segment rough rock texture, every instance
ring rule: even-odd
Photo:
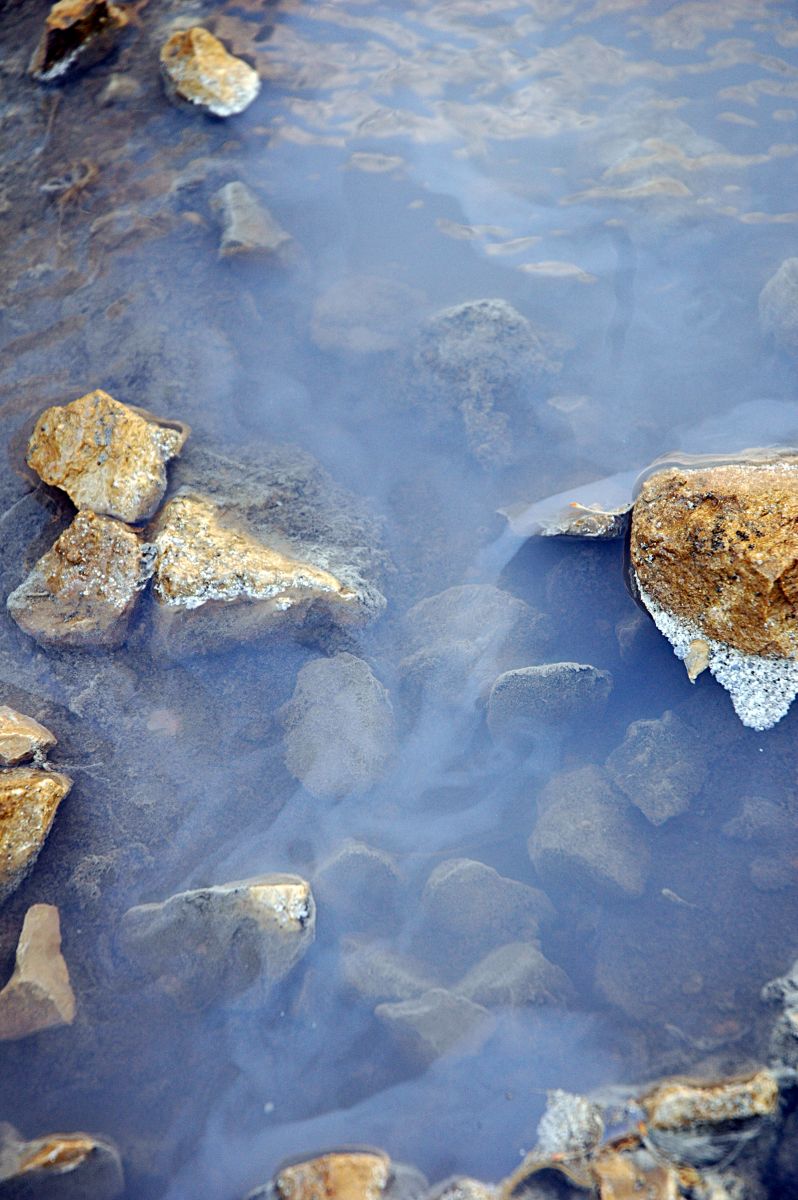
[[[387,853],[352,839],[348,839],[335,849],[331,855],[320,864],[312,878],[314,894],[327,919],[351,932],[361,931],[386,932],[396,927],[399,919],[400,895],[400,877],[394,860]]]
[[[77,507],[133,523],[148,519],[159,505],[166,488],[165,464],[179,453],[189,433],[185,425],[160,419],[147,412],[120,403],[103,391],[95,390],[66,405],[50,407],[39,417],[29,443],[27,461],[45,482],[65,490]]]
[[[649,864],[649,848],[633,808],[599,767],[589,766],[558,775],[545,786],[538,802],[538,817],[528,844],[530,856],[542,879],[553,888],[563,888],[572,883],[589,890],[597,888],[615,895],[637,896],[642,894]]]
[[[586,714],[602,712],[612,688],[612,677],[609,672],[584,664],[565,662],[526,667],[506,672],[497,678],[490,692],[487,714],[488,726],[495,739],[523,742],[530,738],[540,723],[555,725],[566,723]]]
[[[457,993],[484,1007],[560,1004],[572,998],[574,993],[570,980],[562,969],[548,961],[537,945],[527,942],[511,942],[493,951],[467,973],[456,989]]]
[[[762,328],[765,333],[774,337],[775,341],[790,353],[798,353],[798,257],[792,257],[784,260],[774,275],[770,278],[761,291],[759,299],[759,312]]]
[[[15,890],[35,861],[51,828],[58,806],[71,789],[72,781],[66,775],[27,767],[20,767],[0,772],[0,904]]]
[[[35,79],[47,83],[60,82],[106,57],[114,47],[119,33],[128,23],[128,17],[124,9],[102,0],[59,0],[48,13],[41,39],[31,59],[28,70]]]
[[[61,953],[59,909],[49,904],[36,904],[27,910],[17,948],[15,971],[0,993],[0,1040],[15,1040],[54,1026],[71,1024],[75,1015],[75,998],[70,983],[68,969]]]
[[[722,1124],[732,1120],[742,1120],[752,1117],[773,1115],[779,1106],[779,1085],[776,1077],[770,1070],[764,1069],[749,1076],[712,1083],[701,1084],[675,1080],[662,1082],[640,1099],[647,1116],[649,1127],[658,1130],[674,1131],[692,1126]]]
[[[162,902],[139,905],[126,911],[121,923],[120,940],[125,954],[188,1008],[197,1009],[214,1002],[232,999],[258,983],[263,994],[287,975],[307,951],[315,936],[315,904],[309,885],[297,875],[266,875],[244,880],[179,893]]]
[[[0,1195],[6,1200],[114,1200],[124,1192],[124,1178],[119,1152],[110,1140],[87,1133],[55,1133],[25,1141],[11,1124],[0,1123]]]
[[[284,730],[285,763],[289,771],[312,794],[321,797],[338,797],[367,791],[384,776],[396,748],[393,711],[389,695],[364,661],[347,652],[328,658],[315,659],[300,670],[292,699],[277,713]]]
[[[615,784],[644,814],[656,826],[687,811],[693,798],[700,790],[707,773],[706,757],[698,740],[685,723],[669,710],[659,720],[643,720],[632,722],[627,729],[624,741],[607,758],[606,769]]]
[[[486,1035],[491,1027],[488,1010],[443,988],[433,988],[416,998],[394,1003],[383,1003],[376,1007],[375,1014],[392,1032],[411,1058],[419,1065],[427,1066],[438,1058],[464,1043],[466,1047],[480,1037]]]
[[[270,1190],[275,1200],[378,1200],[389,1182],[391,1163],[387,1155],[379,1151],[351,1150],[330,1153],[286,1166],[276,1173]]]
[[[533,1154],[542,1158],[548,1158],[558,1155],[565,1157],[582,1157],[589,1153],[600,1141],[604,1133],[604,1126],[599,1107],[584,1097],[557,1088],[547,1092],[546,1108],[538,1124],[536,1146]]]
[[[7,605],[9,613],[23,631],[45,646],[67,646],[76,648],[113,647],[120,645],[125,639],[136,602],[152,571],[152,553],[132,529],[116,520],[85,511],[79,513],[46,554],[36,564],[26,580],[9,595]]]
[[[428,1200],[496,1200],[500,1189],[495,1185],[491,1185],[466,1176],[456,1176],[443,1181],[434,1187],[428,1194]]]
[[[425,967],[408,957],[396,953],[379,943],[365,942],[358,938],[344,939],[342,962],[343,975],[347,984],[360,999],[369,1004],[376,1004],[380,1002],[406,1000],[419,997],[436,984]]]
[[[57,740],[51,732],[32,718],[18,712],[6,705],[1,705],[0,710],[0,765],[5,766],[13,766],[39,755],[56,745]]]
[[[293,239],[277,222],[256,196],[243,182],[236,180],[226,184],[216,192],[211,202],[211,206],[218,216],[222,230],[219,251],[219,258],[248,257],[275,257],[286,260]]]
[[[185,101],[212,115],[225,117],[240,113],[252,103],[261,88],[257,72],[242,60],[228,53],[223,44],[207,30],[197,26],[173,34],[161,48],[160,61],[167,94],[171,99]]]

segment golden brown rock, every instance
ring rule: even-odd
[[[0,773],[0,904],[14,891],[34,862],[49,832],[59,805],[71,788],[73,782],[67,775],[31,768],[19,767]]]
[[[0,1127],[0,1194],[7,1197],[54,1198],[61,1200],[114,1200],[124,1191],[124,1179],[118,1151],[109,1140],[86,1133],[52,1133],[26,1142],[10,1124],[2,1123]]]
[[[135,603],[151,572],[151,555],[132,529],[118,521],[89,512],[80,512],[47,553],[40,559],[24,582],[8,596],[8,612],[23,631],[44,646],[116,647],[124,640]]]
[[[50,407],[39,417],[28,446],[27,462],[46,483],[64,489],[77,507],[133,523],[148,519],[159,505],[166,488],[165,463],[180,452],[189,431],[185,425],[160,419],[145,411],[119,403],[102,390],[95,390],[64,406]]]
[[[20,713],[8,706],[4,705],[0,707],[0,764],[4,766],[14,766],[41,753],[55,745],[57,740],[51,732],[32,718]]]
[[[342,1151],[329,1153],[316,1158],[286,1166],[277,1173],[274,1181],[275,1191],[281,1200],[378,1200],[388,1182],[390,1171],[390,1159],[384,1153],[377,1151]]]
[[[775,1075],[766,1068],[752,1075],[724,1080],[716,1083],[699,1083],[678,1080],[666,1081],[641,1098],[640,1102],[647,1115],[650,1129],[660,1131],[680,1131],[689,1127],[718,1125],[730,1121],[739,1121],[770,1115],[776,1112],[779,1102],[779,1087]]]
[[[250,105],[259,92],[260,82],[257,72],[242,60],[228,53],[223,44],[205,29],[197,26],[173,34],[161,49],[160,60],[167,93],[173,99],[180,99],[216,116],[225,117],[239,113]]]
[[[30,75],[43,82],[60,82],[76,72],[90,66],[104,58],[112,49],[119,33],[128,23],[128,18],[123,9],[103,0],[60,0],[52,6],[45,22],[45,29],[28,67]]]
[[[681,1195],[678,1176],[675,1169],[669,1165],[656,1163],[646,1154],[641,1162],[633,1155],[608,1151],[597,1158],[592,1167],[600,1200],[678,1200]]]
[[[70,983],[68,969],[61,953],[59,910],[53,905],[37,904],[27,910],[17,948],[15,972],[0,993],[0,1040],[15,1040],[51,1027],[73,1023],[75,1012],[75,998]]]

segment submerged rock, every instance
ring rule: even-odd
[[[792,257],[784,260],[774,275],[770,278],[761,291],[759,299],[759,309],[760,321],[764,332],[772,336],[783,349],[794,354],[798,353],[798,257]]]
[[[67,966],[61,953],[59,909],[49,904],[38,904],[28,908],[17,947],[15,969],[9,981],[0,992],[0,1040],[16,1040],[51,1027],[71,1024],[75,1015],[75,998],[71,987]]]
[[[11,1124],[0,1123],[0,1195],[6,1200],[114,1200],[124,1192],[124,1177],[119,1153],[111,1140],[86,1133],[55,1133],[25,1141]]]
[[[314,892],[320,905],[337,924],[351,932],[366,930],[381,932],[394,928],[399,918],[400,892],[400,878],[394,859],[385,852],[349,838],[319,865],[312,879]]]
[[[219,252],[219,258],[248,257],[276,257],[285,261],[293,239],[277,222],[255,195],[243,182],[236,180],[226,184],[217,191],[212,199],[211,206],[218,216],[222,231]]]
[[[49,407],[38,419],[28,446],[27,459],[29,465],[46,483],[63,489],[77,507],[132,523],[148,519],[159,505],[166,488],[165,464],[179,453],[189,433],[186,425],[160,419],[143,410],[120,403],[102,390],[95,390],[66,405]]]
[[[382,943],[365,941],[356,937],[344,939],[342,961],[343,977],[348,987],[364,1002],[374,1004],[385,1001],[400,1001],[419,997],[436,985],[424,965],[407,956],[398,954]]]
[[[533,740],[541,724],[560,725],[588,714],[601,714],[613,686],[611,673],[586,664],[564,662],[525,667],[506,672],[496,679],[489,695],[487,715],[488,726],[494,738],[501,741],[509,740],[523,745]]]
[[[120,938],[124,953],[187,1007],[198,1009],[211,1003],[233,999],[258,982],[264,993],[286,976],[307,952],[315,937],[315,904],[309,885],[296,875],[268,875],[179,893],[162,902],[139,905],[128,910],[121,921]]]
[[[241,59],[229,54],[222,43],[207,30],[196,26],[189,29],[174,33],[163,46],[160,53],[161,68],[167,94],[172,100],[185,102],[217,117],[227,117],[242,112],[254,101],[260,89],[260,81],[257,72]]]
[[[47,83],[61,82],[106,57],[113,49],[120,31],[127,26],[129,19],[124,9],[104,0],[60,0],[50,8],[40,41],[31,59],[28,70],[35,79]]]
[[[561,1004],[573,998],[574,990],[565,972],[547,959],[537,945],[527,942],[512,942],[495,949],[468,972],[455,989],[457,993],[484,1007]]]
[[[114,519],[84,511],[79,513],[46,554],[36,564],[26,580],[9,595],[7,605],[10,615],[23,631],[45,646],[83,648],[114,648],[125,640],[132,614],[140,593],[152,573],[151,548],[142,543],[134,530]]]
[[[0,904],[16,889],[37,858],[49,832],[59,805],[69,792],[73,781],[64,774],[25,767],[18,767],[0,772]]]
[[[379,1004],[375,1010],[375,1015],[394,1035],[417,1065],[426,1066],[464,1043],[466,1047],[486,1036],[492,1026],[488,1010],[463,997],[442,988],[433,988],[418,997],[404,1001]]]
[[[32,718],[18,712],[4,704],[0,709],[0,766],[15,766],[24,761],[40,755],[57,744],[57,740],[51,732]]]
[[[426,300],[423,293],[397,281],[365,275],[354,275],[335,282],[315,300],[311,321],[311,336],[319,349],[336,352],[346,357],[360,358],[398,349],[406,344],[417,325]]]
[[[658,825],[687,811],[693,797],[700,791],[707,774],[706,756],[697,738],[673,712],[668,711],[658,720],[644,720],[633,722],[628,726],[624,742],[607,757],[606,769],[616,785],[644,814],[652,824]]]
[[[289,1163],[277,1171],[272,1182],[249,1193],[246,1200],[379,1200],[388,1186],[391,1176],[391,1161],[387,1155],[379,1151],[351,1149],[329,1152],[314,1158]]]

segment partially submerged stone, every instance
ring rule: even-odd
[[[260,82],[257,72],[241,59],[229,54],[222,43],[203,27],[195,26],[189,29],[174,33],[163,46],[160,53],[161,68],[167,94],[171,99],[188,103],[207,113],[220,117],[227,117],[244,111],[255,99],[260,89]]]
[[[385,1154],[377,1150],[350,1149],[329,1152],[314,1158],[292,1162],[278,1169],[271,1183],[250,1193],[247,1200],[260,1200],[267,1197],[271,1200],[378,1200],[386,1189],[391,1177],[391,1159]]]
[[[0,992],[0,1040],[15,1040],[55,1026],[72,1024],[75,1014],[75,998],[71,987],[67,966],[61,953],[59,909],[49,904],[38,904],[28,908],[17,947],[15,969],[9,981]]]
[[[382,1003],[375,1008],[375,1015],[394,1035],[414,1062],[422,1066],[427,1066],[441,1056],[458,1049],[465,1049],[479,1042],[489,1031],[492,1026],[488,1010],[463,997],[442,988],[432,988],[419,997],[393,1003]]]
[[[24,767],[20,767],[0,772],[0,904],[17,888],[37,857],[51,828],[58,806],[71,789],[72,781],[65,774]]]
[[[285,261],[293,241],[292,237],[284,230],[251,190],[242,181],[236,180],[226,184],[216,192],[210,204],[216,213],[221,225],[220,258],[246,258],[273,257]]]
[[[657,1161],[648,1151],[644,1150],[633,1153],[621,1153],[610,1149],[597,1157],[591,1168],[600,1200],[640,1200],[641,1196],[648,1200],[679,1200],[684,1194],[681,1189],[679,1175],[675,1166]],[[723,1200],[723,1196],[713,1191],[713,1200]]]
[[[0,766],[15,766],[24,761],[40,755],[55,745],[57,740],[51,732],[34,719],[18,712],[9,706],[4,705],[0,707]]]
[[[120,403],[102,390],[95,390],[66,405],[49,407],[38,419],[28,446],[27,462],[46,483],[63,489],[77,507],[132,523],[148,519],[159,505],[166,488],[165,464],[180,452],[189,432],[185,425],[160,419],[143,410]]]
[[[586,1097],[559,1089],[553,1089],[547,1093],[546,1108],[538,1124],[536,1145],[534,1154],[544,1160],[559,1155],[564,1158],[585,1156],[597,1147],[604,1134],[604,1123],[600,1108]]]
[[[8,596],[7,607],[11,616],[23,631],[45,646],[82,648],[118,646],[124,641],[137,600],[152,571],[152,553],[132,529],[119,521],[82,510],[35,566],[28,577]]]
[[[61,82],[106,57],[114,47],[119,33],[128,23],[129,18],[123,8],[103,0],[60,0],[50,8],[40,41],[31,59],[28,70],[35,79],[47,83]]]
[[[115,1145],[108,1139],[82,1132],[68,1133],[54,1133],[25,1141],[11,1124],[1,1123],[0,1128],[0,1196],[9,1200],[115,1200],[124,1192],[124,1178],[121,1160]]]

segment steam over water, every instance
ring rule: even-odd
[[[131,1199],[232,1200],[269,1178],[281,1159],[343,1144],[374,1144],[437,1180],[455,1172],[499,1180],[532,1145],[548,1087],[578,1091],[693,1069],[732,1070],[763,1057],[761,987],[798,953],[798,715],[761,735],[739,725],[726,695],[706,674],[694,684],[625,588],[622,543],[523,542],[496,510],[560,493],[603,501],[601,480],[621,474],[624,493],[647,462],[666,452],[717,453],[798,440],[794,362],[759,329],[757,296],[784,259],[797,253],[798,25],[789,5],[747,0],[443,0],[149,1],[115,55],[59,89],[43,89],[24,74],[49,5],[9,2],[2,8],[2,419],[8,466],[0,482],[3,596],[16,587],[74,513],[65,496],[26,473],[23,449],[37,413],[100,386],[119,400],[192,425],[192,436],[171,478],[194,488],[269,477],[279,518],[290,531],[301,478],[314,477],[319,545],[339,531],[389,602],[379,621],[331,636],[268,636],[229,650],[173,657],[149,638],[146,607],[122,650],[85,654],[40,648],[0,615],[0,697],[58,734],[52,762],[76,780],[31,876],[0,911],[0,970],[8,977],[24,913],[34,902],[56,903],[78,1010],[75,1024],[2,1045],[0,1114],[30,1137],[56,1129],[101,1131],[120,1145]],[[266,998],[258,987],[197,1012],[129,962],[119,944],[120,917],[130,906],[268,872],[301,874],[317,890],[317,938],[307,956]],[[404,956],[429,985],[451,992],[495,945],[535,940],[493,911],[483,941],[443,920],[425,888],[432,871],[452,859],[470,859],[544,893],[554,910],[540,923],[540,951],[568,980],[535,1003],[500,1003],[442,1057],[422,1062],[374,1008],[401,997],[364,995],[346,974],[353,946]],[[385,765],[365,786],[325,795],[301,785],[287,760],[286,710],[302,667],[341,652],[363,659],[389,695],[394,725]],[[675,769],[687,808],[658,825],[618,792],[619,836],[640,883],[613,889],[533,862],[526,845],[553,798],[579,823],[581,797],[639,720],[665,722],[632,790]],[[157,50],[174,28],[200,22],[258,67],[264,86],[252,108],[225,123],[170,106],[158,78]],[[612,673],[612,694],[584,715],[528,719],[521,738],[492,736],[485,715],[490,686],[504,669],[567,661]],[[219,259],[214,192],[241,179],[294,240],[287,259]],[[347,874],[324,887],[321,869],[349,839],[387,855],[394,867],[347,904]],[[529,606],[470,618],[471,591],[419,615],[414,606],[451,588],[494,587]],[[355,702],[321,731],[331,770],[369,730]],[[501,302],[468,339],[440,313],[478,300]],[[120,73],[140,85],[133,97],[108,101],[108,80]],[[88,164],[98,169],[89,187],[59,202]]]

